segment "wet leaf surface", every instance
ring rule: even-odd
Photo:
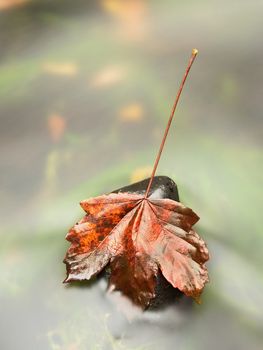
[[[155,296],[157,276],[159,269],[168,282],[188,296],[198,299],[208,279],[207,269],[204,264],[208,259],[208,251],[204,242],[191,227],[200,219],[193,211],[176,201],[169,199],[158,199],[146,198],[142,195],[127,193],[113,193],[81,201],[81,206],[87,213],[81,221],[74,225],[67,235],[67,240],[72,243],[66,255],[67,275],[65,282],[88,280],[99,273],[109,264],[111,272],[110,285],[113,289],[120,290],[131,299],[134,303],[146,308]]]

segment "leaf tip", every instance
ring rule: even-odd
[[[193,298],[195,302],[199,305],[203,304],[202,303],[202,301],[200,295],[199,295],[197,296],[196,296]]]
[[[61,283],[65,284],[70,282],[70,280],[68,276],[63,280],[63,282]]]

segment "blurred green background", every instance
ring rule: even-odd
[[[263,335],[263,235],[261,222],[263,170],[262,135],[263,27],[262,22],[263,2],[255,0],[222,1],[130,0],[73,1],[65,0],[0,0],[0,108],[1,224],[0,267],[0,346],[2,350],[29,349],[75,350],[94,349],[262,349]],[[198,47],[199,53],[183,92],[157,174],[170,176],[178,185],[182,202],[195,210],[201,217],[197,230],[207,242],[211,253],[209,266],[211,282],[205,289],[201,304],[187,311],[179,305],[157,312],[140,313],[125,304],[120,295],[105,295],[105,283],[101,281],[92,285],[66,287],[61,283],[65,275],[65,267],[62,262],[68,244],[64,239],[67,229],[82,216],[79,200],[104,193],[144,178],[149,175],[180,80],[193,47]]]

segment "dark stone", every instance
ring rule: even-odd
[[[179,290],[174,288],[162,275],[160,270],[157,277],[156,296],[149,305],[149,309],[154,309],[166,306],[175,302],[176,299],[180,298],[183,294]],[[164,176],[155,176],[149,193],[150,196],[154,196],[156,199],[168,198],[174,200],[179,201],[179,196],[177,186],[173,180],[168,177]],[[140,194],[144,194],[150,179],[149,178],[139,182],[129,185],[113,191],[113,193],[127,192]]]
[[[149,196],[153,195],[161,199],[162,198],[168,198],[177,201],[179,201],[179,196],[177,186],[175,182],[171,179],[169,177],[163,176],[155,176],[153,180],[149,194]],[[150,179],[149,178],[144,180],[143,180],[127,186],[125,186],[119,189],[112,191],[112,193],[118,193],[123,192],[121,193],[127,192],[140,194],[144,194],[145,192]]]

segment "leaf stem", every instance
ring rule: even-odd
[[[158,153],[156,158],[148,186],[145,193],[145,200],[148,196],[158,164],[163,150],[164,146],[170,127],[179,99],[189,72],[198,52],[198,50],[193,48],[191,56],[189,60],[188,65],[186,69],[182,80],[173,106],[172,109],[164,134]]]

